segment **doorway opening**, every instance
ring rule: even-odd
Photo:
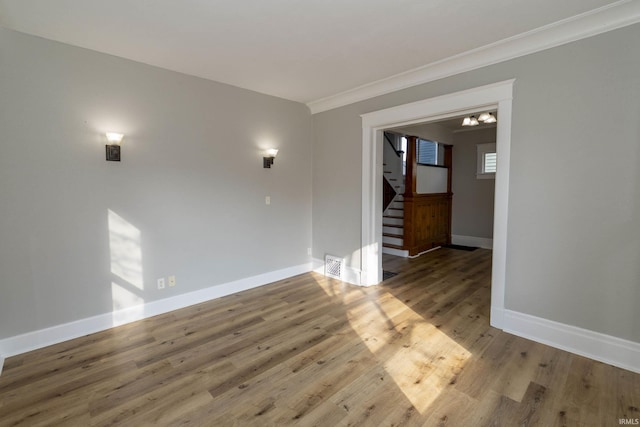
[[[413,257],[437,247],[447,246],[456,248],[475,247],[492,250],[496,159],[496,111],[481,111],[467,115],[459,115],[452,118],[427,122],[385,130],[383,185],[387,189],[390,183],[399,187],[400,191],[391,198],[385,197],[383,215],[383,253],[404,257]],[[408,138],[415,140],[416,150],[409,150],[411,171],[416,176],[409,180],[391,143]],[[473,125],[465,124],[475,117],[480,117]],[[406,156],[407,148],[401,153]],[[405,203],[408,196],[410,203]]]
[[[497,161],[499,165],[495,179],[494,225],[491,296],[491,326],[501,328],[503,324],[506,260],[510,148],[511,144],[511,123],[512,97],[514,80],[506,81],[369,113],[362,115],[363,138],[362,161],[362,223],[361,246],[361,284],[366,286],[377,284],[382,281],[382,215],[383,193],[382,187],[384,130],[387,129],[446,119],[483,110],[494,110],[500,117],[496,129]]]

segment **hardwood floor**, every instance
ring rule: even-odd
[[[385,269],[400,273],[379,286],[364,289],[311,273],[7,359],[0,380],[0,425],[50,426],[155,425],[225,426],[230,425],[277,426],[281,425],[324,426],[382,425],[389,426],[618,426],[620,418],[640,419],[640,375],[506,334],[489,326],[491,251],[440,249],[413,260],[385,256]]]

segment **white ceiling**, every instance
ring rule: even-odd
[[[454,56],[616,2],[609,0],[316,0],[0,0],[0,25],[11,29],[78,46],[304,103],[311,102]]]

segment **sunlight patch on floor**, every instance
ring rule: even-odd
[[[391,377],[402,392],[418,411],[423,414],[439,395],[455,378],[472,354],[391,294],[385,292],[374,296],[368,301],[347,312],[347,316],[353,330],[357,333],[368,348],[383,364],[384,369]]]

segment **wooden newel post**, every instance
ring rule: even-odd
[[[450,193],[452,192],[452,151],[453,145],[444,145],[444,166],[448,169],[447,174],[447,192]]]
[[[413,136],[407,136],[407,152],[406,163],[405,190],[405,198],[413,196],[416,192],[416,185],[417,163],[417,152],[416,148],[417,144],[417,137]]]
[[[407,136],[407,146],[406,169],[405,183],[404,202],[404,218],[403,225],[404,229],[403,238],[405,248],[412,248],[415,244],[415,237],[414,199],[416,192],[417,158],[417,137],[413,136]]]
[[[445,145],[444,160],[444,166],[447,167],[447,185],[448,201],[447,224],[447,236],[446,243],[451,245],[452,223],[452,162],[452,145]]]

